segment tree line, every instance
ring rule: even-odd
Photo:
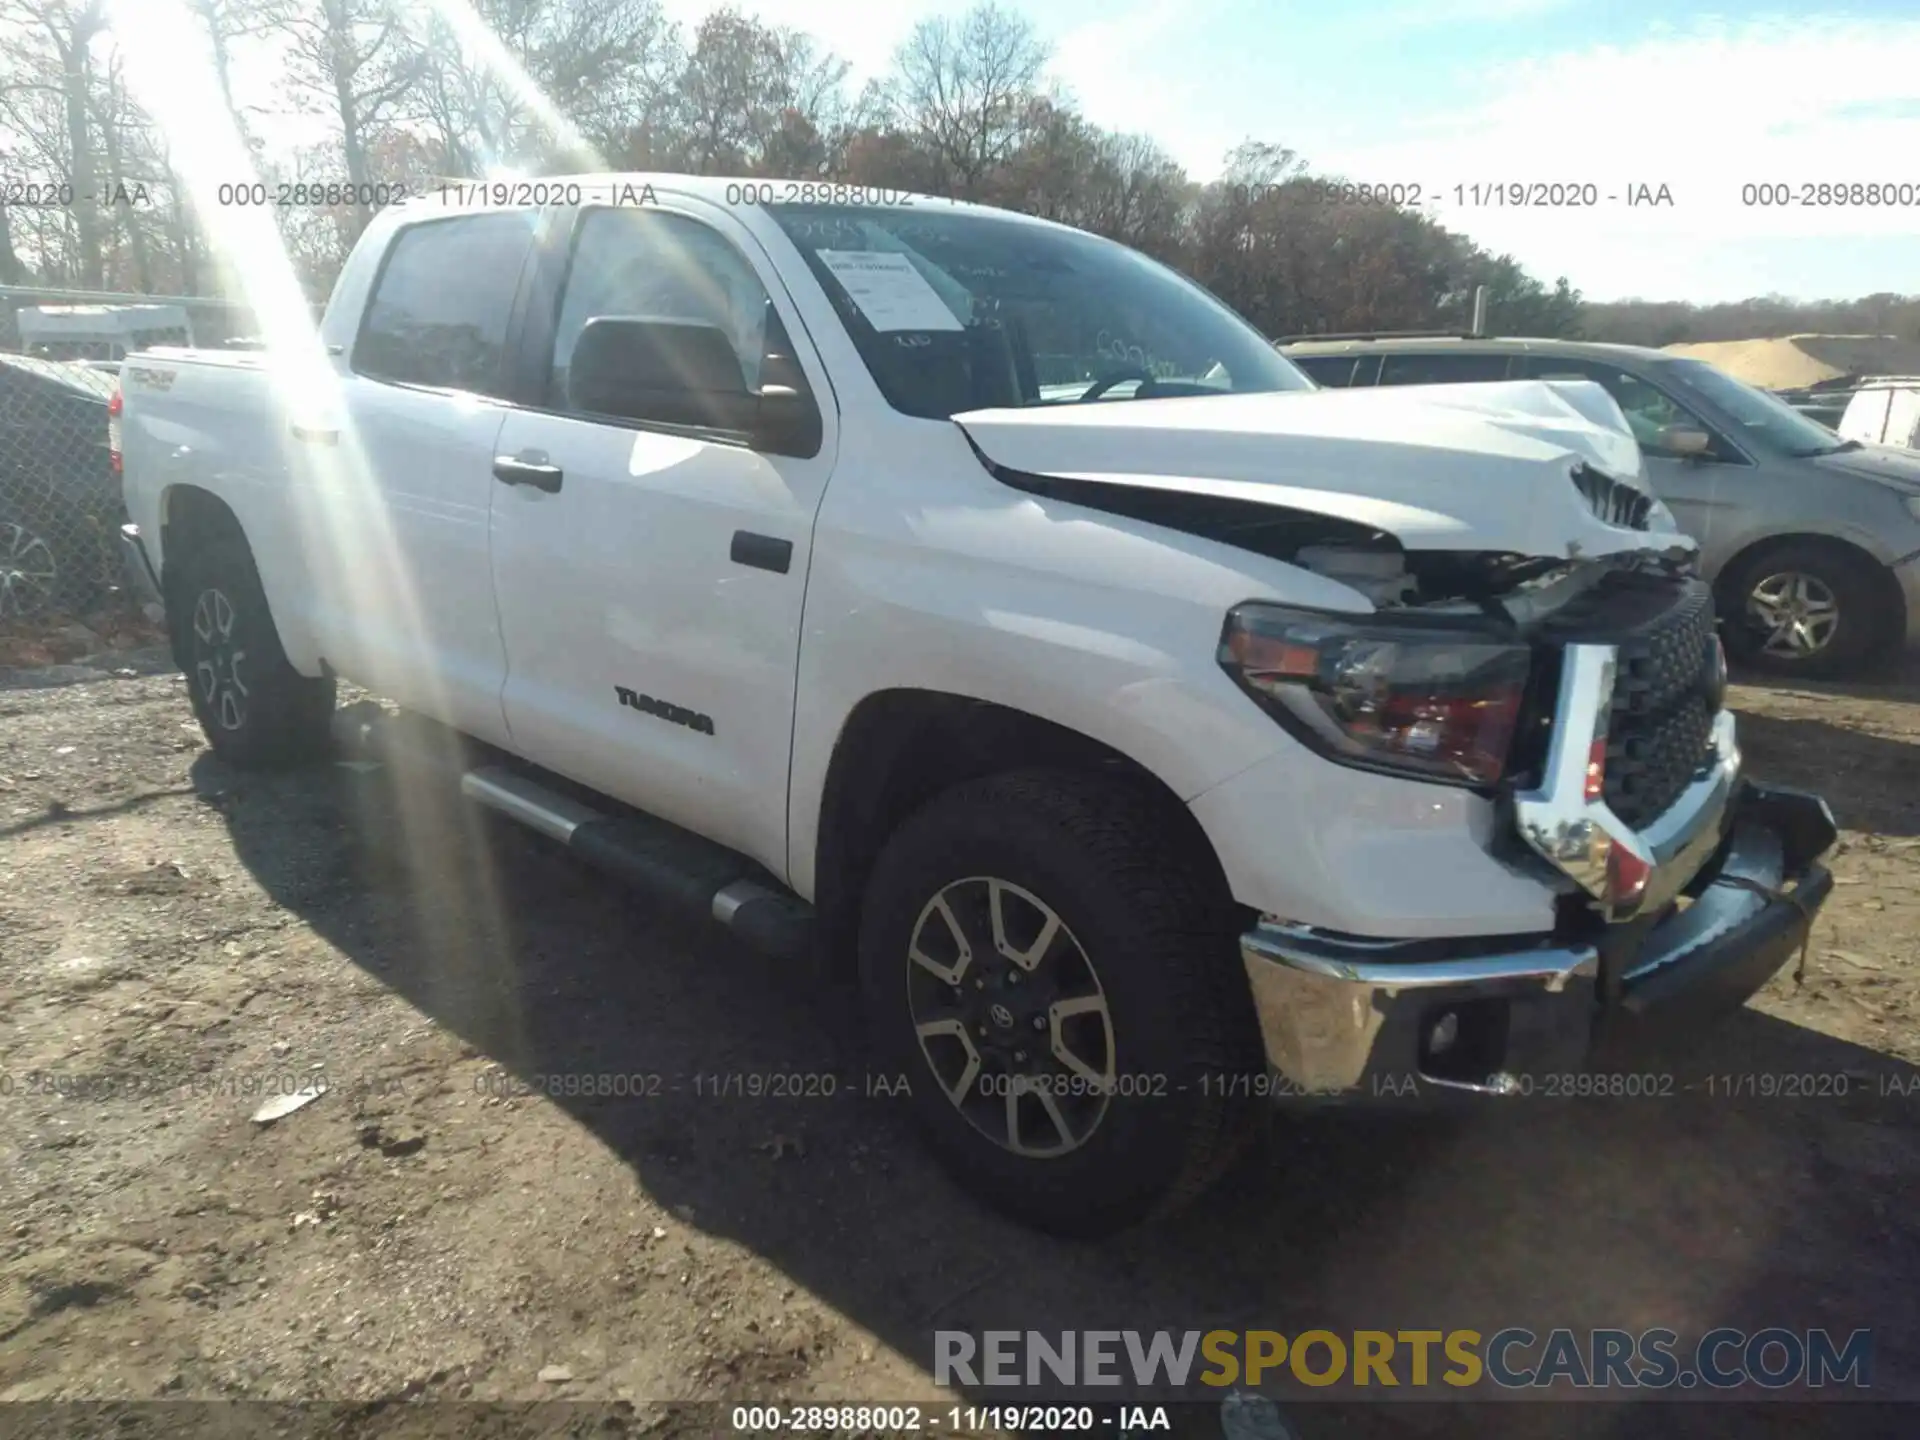
[[[1466,328],[1476,287],[1486,286],[1495,331],[1664,343],[1826,327],[1827,319],[1920,335],[1920,297],[1881,296],[1802,307],[1776,298],[1709,307],[1654,302],[1586,303],[1565,276],[1549,284],[1420,213],[1353,197],[1285,145],[1250,140],[1231,152],[1218,179],[1196,181],[1148,135],[1110,131],[1087,121],[1049,73],[1050,53],[1027,20],[992,1],[917,24],[883,75],[853,86],[848,65],[808,35],[727,6],[686,31],[655,0],[471,0],[478,26],[455,23],[460,10],[404,0],[180,0],[197,28],[207,72],[179,82],[211,86],[256,170],[235,182],[345,182],[340,204],[285,207],[276,216],[296,273],[319,298],[372,213],[375,187],[514,170],[528,175],[627,169],[832,180],[974,200],[1045,216],[1123,241],[1193,276],[1269,333]],[[0,208],[0,282],[187,294],[235,292],[214,241],[220,206],[197,207],[176,169],[176,150],[193,139],[164,133],[131,88],[103,0],[0,0],[0,184],[16,202]],[[312,143],[269,145],[266,132],[287,129],[242,96],[239,70],[261,62],[276,67],[275,102],[326,137]],[[20,189],[52,182],[59,203],[36,203]]]

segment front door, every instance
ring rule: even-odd
[[[824,378],[797,325],[777,318],[788,301],[750,236],[717,207],[708,214],[689,201],[687,211],[588,207],[578,214],[550,341],[545,406],[510,413],[498,440],[502,474],[493,491],[491,555],[509,663],[503,701],[515,750],[541,764],[744,852],[785,877],[786,803],[801,617],[813,525],[835,453],[832,405],[824,401],[825,438],[817,454],[804,458],[756,452],[745,435],[698,431],[681,424],[589,411],[568,385],[569,360],[584,324],[596,317],[697,321],[721,327],[732,342],[746,389],[756,391],[762,357],[790,333],[803,342],[796,353],[816,396],[825,396]]]

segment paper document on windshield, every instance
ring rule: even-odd
[[[876,331],[958,331],[965,328],[907,256],[898,252],[820,250],[817,254]]]

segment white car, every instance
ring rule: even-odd
[[[128,360],[119,429],[133,542],[165,600],[195,709],[217,754],[240,766],[297,761],[327,748],[337,674],[459,733],[485,758],[456,778],[467,794],[626,877],[861,988],[875,1074],[905,1078],[929,1141],[964,1186],[1039,1227],[1099,1233],[1166,1211],[1220,1174],[1270,1097],[1374,1098],[1453,1091],[1524,1094],[1580,1066],[1619,1030],[1736,1007],[1797,949],[1831,882],[1818,860],[1835,835],[1823,802],[1743,778],[1709,596],[1616,407],[1597,386],[1526,382],[1449,392],[1320,391],[1240,318],[1188,281],[1128,249],[1058,225],[937,199],[845,189],[818,203],[751,203],[804,188],[657,175],[551,181],[555,207],[403,205],[378,216],[345,266],[318,333],[250,353],[156,350]]]
[[[1868,377],[1852,394],[1836,428],[1842,438],[1866,445],[1880,445],[1920,449],[1920,376]]]

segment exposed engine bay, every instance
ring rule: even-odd
[[[1393,534],[1344,519],[1240,498],[1027,474],[995,465],[996,477],[1015,487],[1234,546],[1289,563],[1351,587],[1380,609],[1420,608],[1433,613],[1487,616],[1502,619],[1523,632],[1560,610],[1604,576],[1637,570],[1675,579],[1694,573],[1697,561],[1690,548],[1607,556],[1604,562],[1473,550],[1408,550]]]

